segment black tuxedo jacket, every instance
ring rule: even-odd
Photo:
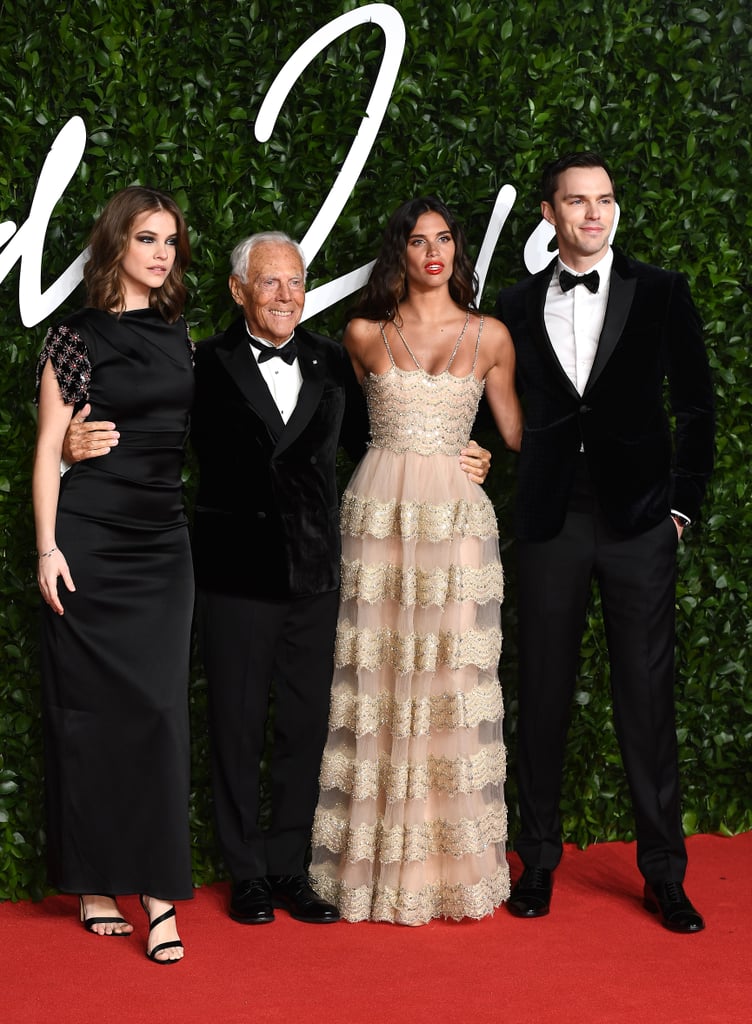
[[[336,463],[337,449],[341,442],[355,460],[362,455],[369,431],[364,398],[343,345],[299,327],[294,331],[303,383],[295,409],[285,425],[252,354],[242,317],[224,333],[196,345],[196,390],[190,434],[198,456],[200,477],[194,521],[193,548],[197,584],[207,590],[265,599],[308,596],[334,590],[339,586],[340,537]]]
[[[520,456],[515,532],[523,540],[547,540],[562,528],[582,444],[593,486],[605,515],[615,528],[626,535],[636,535],[656,525],[673,508],[693,519],[698,513],[713,461],[714,415],[712,384],[702,337],[701,323],[683,276],[635,261],[615,251],[605,320],[590,377],[581,397],[568,379],[553,350],[544,324],[544,302],[556,260],[541,272],[500,293],[495,311],[511,331],[516,351],[517,385],[526,417]]]

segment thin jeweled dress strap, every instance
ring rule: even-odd
[[[379,328],[386,348],[393,368],[396,366],[394,358],[384,329],[385,325],[384,320],[379,323]]]
[[[448,362],[443,372],[448,372],[454,360],[467,329],[470,318],[470,312],[467,310],[465,321],[456,341]],[[393,324],[406,350],[419,370],[426,372],[417,359],[410,347],[395,319]],[[476,345],[476,356],[477,354],[477,343]],[[382,328],[382,334],[384,333]]]
[[[484,324],[484,318],[481,314],[475,348],[473,363],[471,369],[474,374],[478,356],[479,351],[480,343],[481,336]]]

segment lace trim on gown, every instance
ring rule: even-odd
[[[468,853],[480,856],[490,844],[504,841],[507,833],[507,819],[506,808],[491,807],[483,814],[474,818],[464,817],[457,821],[437,820],[411,825],[399,824],[389,827],[380,822],[360,824],[352,827],[335,813],[318,808],[313,831],[331,852],[345,856],[350,862],[379,860],[386,864],[404,861],[425,862],[430,856],[445,855],[459,858]]]
[[[355,737],[376,733],[387,725],[393,737],[419,736],[437,730],[450,730],[476,728],[482,721],[497,722],[502,719],[503,709],[500,687],[495,679],[486,679],[473,688],[455,693],[428,694],[401,700],[391,693],[383,692],[374,695],[343,692],[338,688],[334,689],[331,699],[329,724],[330,730],[348,729]]]
[[[360,629],[345,618],[338,626],[335,650],[335,668],[352,665],[371,671],[387,664],[400,674],[411,672],[435,672],[441,665],[456,670],[469,666],[476,666],[486,669],[497,665],[500,656],[502,636],[500,627],[483,630],[467,629],[460,635],[450,632],[423,635],[416,633],[402,634],[388,626],[378,630]]]
[[[433,918],[442,917],[458,920],[465,918],[481,919],[509,897],[508,869],[503,865],[473,884],[457,883],[453,884],[443,881],[428,883],[416,891],[406,887],[383,885],[374,890],[369,884],[352,888],[327,876],[316,876],[315,881],[316,889],[323,898],[336,904],[343,918],[349,922],[380,921],[410,925],[423,925]]]
[[[393,763],[389,753],[381,753],[376,760],[354,759],[353,754],[325,751],[320,772],[320,783],[322,790],[335,789],[357,801],[382,797],[387,801],[424,800],[434,791],[453,796],[481,791],[488,786],[503,783],[506,771],[506,753],[502,743],[493,743],[482,748],[474,755],[454,758],[429,756],[421,763]],[[317,842],[323,837],[315,836]]]
[[[403,567],[389,563],[368,564],[358,560],[350,562],[342,558],[340,595],[343,602],[355,598],[373,605],[385,600],[394,601],[404,607],[414,606],[442,606],[449,602],[472,601],[480,605],[503,600],[503,573],[501,563],[495,562],[480,567],[454,566],[425,569],[419,567]]]
[[[349,491],[344,493],[341,511],[341,526],[343,533],[353,536],[369,535],[381,539],[392,537],[440,542],[456,535],[485,538],[498,536],[498,529],[493,507],[490,502],[468,502],[463,500],[437,505],[419,502],[380,501],[370,497],[364,498]]]

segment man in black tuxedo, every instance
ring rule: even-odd
[[[698,316],[683,276],[628,259],[608,244],[615,211],[613,176],[597,153],[578,153],[559,159],[544,170],[542,216],[555,227],[559,253],[545,270],[499,294],[496,312],[512,333],[517,359],[517,383],[526,418],[520,457],[516,519],[518,541],[520,658],[518,760],[521,831],[516,847],[525,867],[506,907],[516,916],[532,919],[549,913],[554,871],[562,854],[559,802],[567,727],[592,579],[598,581],[610,660],[614,720],[635,814],[638,866],[644,878],[644,906],[675,932],[701,931],[705,923],[682,889],[687,861],[681,819],[674,709],[675,563],[677,540],[698,513],[713,461],[713,392]],[[674,427],[672,432],[663,393],[666,381]]]
[[[193,536],[199,644],[209,683],[214,800],[219,839],[233,883],[229,916],[245,924],[273,921],[273,906],[283,906],[298,920],[325,924],[339,919],[336,907],[320,899],[306,882],[305,861],[318,792],[318,772],[326,734],[338,598],[340,548],[336,456],[340,441],[354,459],[362,455],[368,433],[365,404],[344,347],[298,326],[305,299],[305,270],[301,248],[281,233],[267,233],[241,241],[232,254],[231,294],[244,314],[225,332],[196,346],[196,392],[190,432],[200,468]],[[270,758],[271,818],[267,829],[259,823],[260,773],[271,689],[275,692]]]

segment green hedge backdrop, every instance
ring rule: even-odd
[[[497,288],[523,275],[523,244],[539,221],[536,179],[549,156],[573,148],[598,148],[615,167],[622,215],[616,243],[636,257],[685,271],[705,322],[719,401],[718,463],[702,522],[693,526],[680,550],[678,719],[686,831],[738,831],[752,827],[752,686],[749,677],[752,624],[748,586],[752,517],[748,466],[752,399],[746,331],[750,320],[749,239],[752,231],[749,121],[752,63],[747,0],[538,0],[394,1],[408,29],[406,49],[388,112],[360,180],[329,238],[311,266],[310,285],[327,281],[372,259],[386,218],[398,202],[416,193],[437,192],[458,212],[476,249],[481,243],[496,193],[508,181],[519,193],[494,255],[483,304],[489,308]],[[174,192],[189,218],[194,250],[189,317],[196,340],[227,324],[233,313],[226,287],[227,256],[234,242],[250,231],[279,227],[301,238],[334,180],[365,110],[385,42],[379,28],[365,25],[337,41],[309,67],[290,96],[269,143],[256,142],[252,126],[266,91],[284,62],[316,29],[359,4],[334,0],[176,0],[166,5],[155,0],[0,0],[0,222],[26,220],[46,151],[69,117],[82,116],[88,137],[84,160],[55,210],[44,249],[44,286],[57,278],[84,246],[91,223],[112,191],[131,183],[151,183]],[[0,543],[2,550],[0,629],[0,898],[39,897],[45,888],[34,566],[29,479],[34,438],[33,367],[49,320],[25,330],[18,315],[18,265],[0,283],[2,338],[0,370]],[[583,649],[582,671],[574,710],[564,797],[566,837],[579,843],[631,837],[631,817],[611,721],[604,639],[594,605]],[[193,832],[196,883],[210,881],[221,871],[211,827],[205,725],[205,685],[197,662],[191,684],[194,759]],[[515,650],[514,578],[511,570],[502,668],[511,769],[508,788],[514,832]],[[514,461],[497,446],[491,488],[510,566],[508,513],[514,482]],[[318,317],[315,328],[339,336],[343,317],[343,303]],[[79,292],[59,312],[81,304]]]

